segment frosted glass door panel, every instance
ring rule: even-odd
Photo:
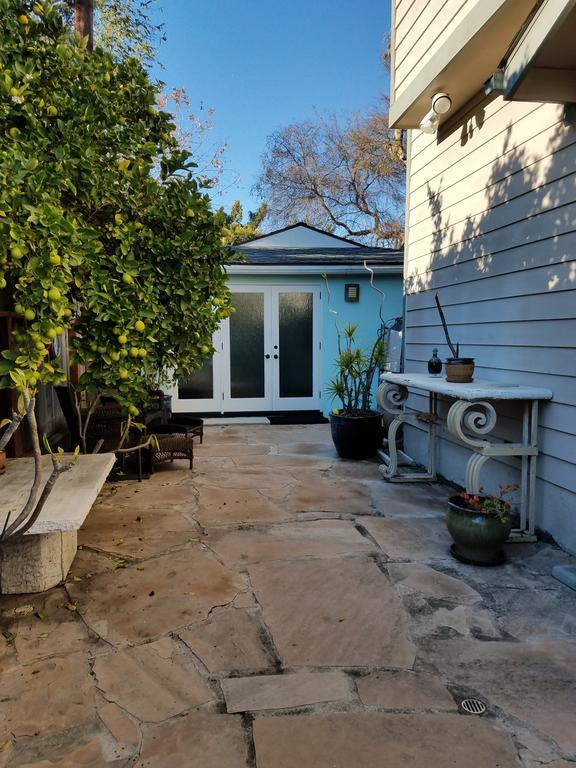
[[[264,398],[265,394],[264,303],[264,294],[260,292],[251,293],[245,292],[232,293],[232,304],[236,311],[230,316],[230,393],[232,399]]]
[[[279,394],[281,398],[312,397],[313,393],[313,294],[304,292],[281,292],[278,297],[279,349]]]
[[[178,382],[178,399],[213,399],[214,395],[214,380],[213,376],[214,370],[213,359],[212,357],[205,361],[201,369],[193,372]]]

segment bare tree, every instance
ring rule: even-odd
[[[333,117],[289,125],[269,137],[260,176],[254,190],[269,205],[269,217],[275,224],[286,225],[299,220],[352,237],[361,238],[370,243],[400,247],[403,242],[404,223],[405,163],[402,140],[388,125],[385,111],[365,117],[357,116],[343,123]]]

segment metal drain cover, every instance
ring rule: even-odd
[[[486,705],[481,701],[477,699],[472,698],[468,698],[461,701],[460,706],[462,710],[469,714],[478,715],[484,714],[486,711]]]

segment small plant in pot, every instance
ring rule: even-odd
[[[375,374],[383,367],[386,351],[386,343],[380,334],[369,352],[365,352],[357,346],[355,339],[357,325],[347,325],[342,334],[338,333],[338,356],[336,362],[337,374],[330,383],[329,392],[332,398],[340,401],[342,407],[333,409],[330,417],[332,438],[340,458],[365,459],[373,456],[382,444],[383,435],[381,415],[371,408],[372,390]]]
[[[465,357],[461,357],[458,342],[454,345],[449,334],[448,328],[443,310],[437,293],[435,293],[435,300],[442,324],[448,346],[453,356],[446,359],[445,364],[446,381],[454,383],[469,383],[473,381],[473,376],[475,364],[474,358]]]
[[[506,559],[502,547],[509,535],[511,528],[511,504],[508,498],[519,486],[515,485],[500,486],[500,492],[498,496],[484,494],[482,487],[479,494],[462,493],[451,497],[448,502],[447,527],[454,541],[450,551],[456,559],[470,564],[487,566],[501,564]]]

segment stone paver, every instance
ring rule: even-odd
[[[435,598],[457,603],[472,604],[479,602],[482,598],[479,593],[461,581],[447,574],[442,573],[425,565],[403,564],[389,564],[387,568],[393,580],[402,589],[420,593],[428,597]]]
[[[148,482],[140,483],[136,481],[124,481],[124,482],[105,488],[102,493],[98,503],[110,506],[116,509],[127,506],[132,511],[136,509],[140,511],[151,509],[163,510],[170,506],[175,506],[181,509],[189,507],[194,505],[194,496],[191,492],[189,484],[182,482],[171,483],[165,482],[148,483]],[[189,473],[189,479],[192,480],[192,473]]]
[[[311,673],[301,672],[296,674],[270,675],[255,677],[226,679],[221,683],[228,713],[232,713],[253,711],[295,708],[319,703],[345,700],[350,698],[350,686],[347,676],[340,671],[320,673]]]
[[[87,654],[75,653],[63,658],[55,658],[11,670],[2,674],[0,705],[0,734],[19,736],[41,736],[90,723],[95,718],[95,686],[91,676]],[[5,740],[0,736],[1,744]]]
[[[246,768],[247,750],[240,717],[233,715],[220,715],[202,712],[196,712],[176,721],[153,728],[145,734],[140,760],[135,764],[135,768],[184,768],[188,766],[202,768]]]
[[[2,598],[2,611],[0,622],[0,652],[0,672],[19,664],[26,664],[55,655],[68,655],[78,651],[89,652],[99,646],[98,638],[90,632],[77,613],[66,608],[69,599],[64,589],[56,588],[45,593]],[[6,637],[13,638],[8,643]]]
[[[239,577],[192,545],[188,549],[148,560],[142,567],[134,565],[111,572],[102,573],[87,581],[70,583],[68,588],[84,620],[100,636],[114,644],[152,639],[206,617],[213,607],[230,602],[243,587]]]
[[[199,626],[179,632],[179,636],[183,641],[201,660],[211,672],[259,670],[271,668],[274,663],[262,642],[261,629],[254,617],[246,611],[235,608],[220,614],[216,613],[210,620]]]
[[[361,701],[367,706],[388,709],[432,710],[455,710],[456,706],[452,697],[438,678],[428,673],[394,670],[374,673],[356,680],[356,684]]]
[[[368,491],[362,484],[349,481],[345,482],[323,477],[317,472],[309,470],[304,470],[298,473],[298,482],[296,487],[290,495],[287,504],[288,509],[297,512],[329,512],[347,515],[367,515],[372,513],[370,495]]]
[[[551,577],[554,564],[574,565],[574,559],[545,543],[507,545],[508,563],[492,569],[470,567],[451,559],[444,517],[450,489],[438,484],[389,484],[382,480],[376,461],[354,462],[337,458],[326,426],[207,425],[203,446],[196,442],[193,472],[184,461],[164,465],[147,481],[106,485],[79,535],[83,544],[65,584],[40,594],[0,597],[0,768],[255,768],[362,768],[384,766],[419,768],[568,768],[576,757],[576,594]],[[472,694],[487,702],[488,714],[481,718],[460,715],[455,702]]]
[[[452,541],[446,528],[444,521],[436,518],[415,520],[398,518],[388,518],[371,517],[362,520],[362,524],[378,543],[390,560],[426,560],[432,558],[446,558]]]
[[[378,766],[409,766],[413,768],[442,768],[471,765],[475,768],[520,768],[510,735],[493,727],[487,721],[446,714],[433,715],[429,714],[400,715],[373,713],[358,714],[336,714],[296,716],[258,717],[254,724],[254,737],[258,768],[367,768]]]
[[[199,527],[185,518],[179,510],[167,508],[162,510],[121,507],[112,508],[105,505],[96,505],[79,534],[79,543],[84,546],[116,554],[121,557],[127,557],[140,559],[165,552],[173,548],[181,546],[190,538],[198,537]]]
[[[449,676],[454,682],[477,691],[494,705],[508,712],[513,716],[528,723],[552,739],[567,753],[576,753],[576,732],[574,714],[576,710],[576,667],[575,663],[576,643],[541,643],[482,642],[470,640],[447,640],[430,646],[426,657],[444,674]]]
[[[235,524],[256,521],[277,521],[286,519],[290,516],[278,505],[256,490],[202,486],[199,493],[198,508],[195,513],[195,519],[204,526],[210,526],[222,524]]]
[[[303,557],[327,557],[339,555],[363,553],[377,550],[373,544],[363,537],[350,522],[337,520],[319,520],[309,522],[287,523],[273,526],[260,530],[243,529],[239,531],[211,533],[205,541],[224,561],[237,564]]]
[[[134,721],[115,703],[109,703],[98,709],[98,715],[118,743],[136,746],[140,743],[140,732]]]
[[[61,758],[57,757],[49,759],[23,763],[20,764],[19,768],[104,768],[109,764],[103,753],[101,744],[98,740],[94,740],[82,745],[68,750],[68,754]]]
[[[169,638],[163,638],[155,642],[117,651],[97,657],[94,666],[94,673],[99,688],[107,700],[114,702],[138,719],[147,722],[160,722],[195,707],[213,700],[214,696],[209,687],[192,665],[179,651],[173,640]]]
[[[414,662],[415,650],[407,635],[408,631],[407,617],[396,592],[386,577],[371,560],[363,559],[274,562],[251,566],[249,570],[251,581],[278,650],[285,664],[292,665],[340,666],[371,665],[410,668]]]

